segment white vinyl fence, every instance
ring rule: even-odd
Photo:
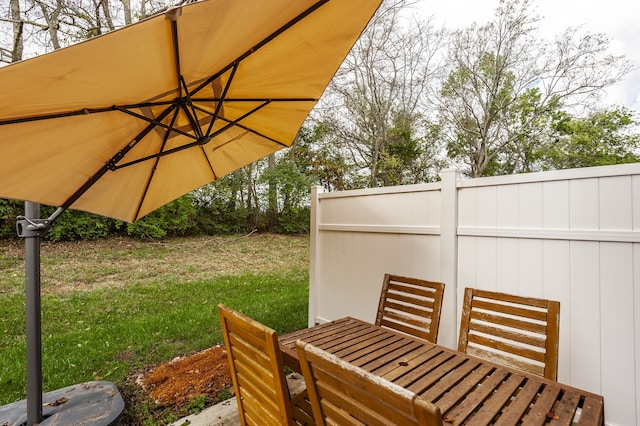
[[[622,165],[464,180],[456,170],[444,170],[439,183],[326,193],[316,186],[312,191],[312,214],[309,325],[349,316],[374,322],[384,272],[445,282],[446,288],[439,337],[439,344],[455,348],[464,287],[471,287],[556,300],[561,302],[559,381],[604,395],[606,423],[612,425],[639,425],[640,391],[640,164]]]

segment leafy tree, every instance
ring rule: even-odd
[[[264,187],[268,188],[268,197],[272,196],[272,189],[274,185],[277,189],[277,225],[272,230],[285,233],[300,233],[309,231],[309,219],[310,211],[309,207],[310,181],[308,177],[299,169],[289,156],[285,154],[281,155],[274,167],[266,169],[261,175],[260,180]]]
[[[314,124],[308,123],[301,128],[293,145],[289,150],[291,159],[296,165],[308,178],[310,185],[319,185],[330,191],[344,190],[350,188],[349,177],[350,169],[336,139],[324,122]]]
[[[585,118],[575,118],[564,112],[558,113],[554,126],[555,134],[536,152],[543,169],[562,169],[617,164],[636,162],[640,161],[640,134],[634,133],[633,129],[638,123],[629,109],[622,107],[615,107],[607,109],[596,111]]]
[[[568,29],[552,43],[544,41],[537,32],[538,17],[532,15],[529,0],[501,1],[494,20],[483,26],[475,26],[452,33],[448,60],[452,67],[442,86],[438,114],[441,136],[446,143],[449,155],[454,161],[465,166],[467,173],[473,177],[530,171],[535,163],[535,158],[529,158],[536,141],[549,134],[554,115],[561,109],[576,108],[587,109],[594,104],[602,90],[619,81],[630,69],[629,63],[622,57],[608,54],[609,41],[605,36],[590,34],[580,35],[577,29]]]
[[[432,170],[432,166],[436,164],[435,150],[428,148],[436,146],[428,143],[425,137],[417,135],[416,127],[418,122],[415,118],[398,115],[392,121],[393,126],[389,130],[387,143],[380,156],[378,167],[378,177],[383,186],[387,186],[407,184],[414,184],[432,180],[437,175],[437,171]]]
[[[194,201],[197,208],[197,221],[200,231],[205,234],[223,234],[247,231],[255,228],[255,212],[250,201],[248,189],[248,181],[249,171],[245,168],[235,171],[224,177],[193,191]]]

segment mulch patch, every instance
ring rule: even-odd
[[[149,403],[154,404],[155,415],[150,415],[158,421],[168,417],[179,418],[189,414],[189,404],[197,398],[205,398],[206,406],[210,406],[220,401],[223,391],[228,397],[233,391],[232,383],[225,346],[215,346],[192,355],[181,357],[155,367],[143,369],[128,376],[125,386],[122,392],[126,407],[122,423],[126,425],[138,425],[142,414],[148,415]]]
[[[201,396],[206,396],[212,400],[216,399],[221,390],[227,390],[233,385],[229,369],[226,350],[221,346],[216,346],[190,356],[176,359],[161,365],[151,371],[139,381],[147,391],[150,397],[160,406],[172,405],[183,406],[196,397]]]

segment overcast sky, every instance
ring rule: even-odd
[[[550,36],[559,34],[568,27],[582,26],[584,30],[594,33],[605,33],[611,40],[612,53],[625,55],[636,67],[640,68],[640,0],[532,0],[532,8],[541,18],[540,29]],[[492,19],[495,10],[499,4],[499,0],[419,0],[419,6],[424,12],[426,17],[433,16],[437,25],[444,25],[450,29],[465,27],[474,22],[483,24]],[[609,90],[604,102],[606,104],[621,104],[640,111],[640,69],[629,74],[625,80]]]

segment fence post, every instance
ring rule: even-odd
[[[441,279],[445,284],[445,292],[440,326],[439,343],[449,347],[455,348],[457,344],[458,327],[457,314],[457,241],[458,209],[458,198],[457,183],[461,176],[457,169],[445,169],[440,173],[441,181],[441,208],[440,241],[440,263]]]
[[[318,257],[320,251],[318,245],[320,244],[319,231],[320,222],[319,195],[324,192],[324,188],[320,186],[311,186],[311,206],[310,229],[310,258],[309,281],[309,295],[308,318],[308,327],[316,326],[317,306],[317,291],[319,283],[317,275],[319,261]]]

